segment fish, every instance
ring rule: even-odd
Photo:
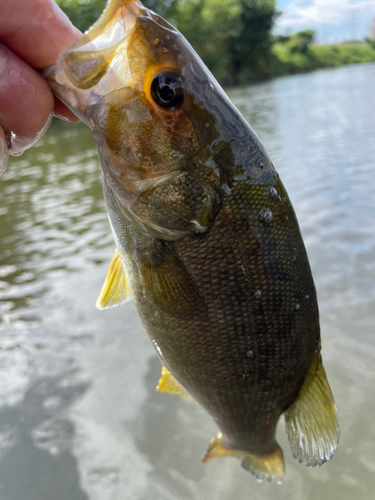
[[[102,15],[89,31],[43,73],[54,93],[90,128],[97,143],[102,173],[103,191],[116,248],[97,306],[102,310],[133,300],[143,325],[163,366],[157,390],[193,399],[206,410],[218,426],[218,433],[211,441],[203,457],[203,463],[222,457],[234,457],[260,480],[282,481],[285,469],[283,453],[275,438],[277,422],[283,414],[292,455],[307,466],[320,466],[332,457],[338,447],[339,431],[337,411],[322,362],[317,296],[306,251],[293,207],[275,167],[257,135],[235,107],[191,46],[174,27],[136,0],[110,0]]]

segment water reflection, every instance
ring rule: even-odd
[[[375,350],[373,328],[375,317],[375,211],[373,170],[375,161],[375,118],[374,63],[282,78],[263,84],[231,91],[231,96],[265,144],[287,188],[296,209],[312,266],[320,301],[324,361],[339,410],[342,437],[340,447],[334,459],[320,469],[308,469],[292,460],[281,421],[277,438],[284,450],[287,471],[284,485],[258,484],[233,458],[202,465],[199,459],[217,429],[210,418],[196,404],[171,396],[154,392],[161,366],[144,332],[131,302],[117,309],[100,312],[93,307],[114,249],[102,196],[96,149],[89,130],[80,125],[54,124],[45,138],[23,156],[13,160],[0,182],[0,498],[6,500],[88,499],[93,500],[193,500],[268,499],[317,500],[321,498],[370,500],[375,484],[375,439],[373,386],[375,378]]]

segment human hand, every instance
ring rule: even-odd
[[[37,70],[42,69],[55,62],[60,52],[67,49],[82,35],[71,23],[53,0],[0,0],[0,175],[5,170],[9,154],[15,156],[22,154],[24,150],[34,145],[47,129],[53,114],[61,119],[69,121],[77,121],[76,117],[59,101],[53,95],[47,83]]]

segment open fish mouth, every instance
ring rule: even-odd
[[[137,22],[141,18],[160,28],[169,30],[179,35],[175,29],[160,17],[145,7],[137,0],[111,0],[107,5],[98,21],[68,50],[62,53],[54,64],[45,69],[43,73],[56,96],[62,101],[90,128],[94,128],[94,123],[88,111],[91,106],[102,102],[104,98],[115,92],[138,84],[134,80],[134,74],[137,73],[135,60],[131,69],[129,61],[128,50]]]

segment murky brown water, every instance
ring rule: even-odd
[[[114,249],[101,191],[100,172],[91,132],[81,125],[55,123],[34,149],[13,160],[0,182],[0,500],[270,500],[374,499],[375,482],[375,154],[375,64],[347,67],[280,79],[247,88],[236,89],[229,94],[265,144],[287,188],[296,210],[308,251],[319,296],[325,365],[339,411],[341,428],[341,446],[332,461],[317,470],[298,464],[291,456],[281,422],[278,439],[285,452],[287,471],[284,485],[260,484],[232,458],[203,465],[199,459],[217,429],[209,417],[195,404],[153,391],[160,374],[160,364],[141,326],[132,303],[100,313],[94,305]]]

